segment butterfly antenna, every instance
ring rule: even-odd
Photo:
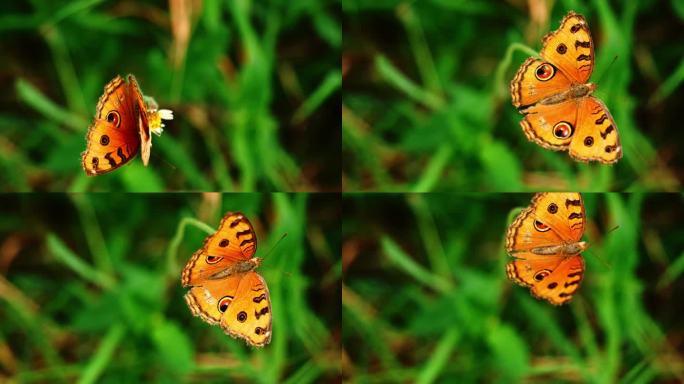
[[[263,257],[261,258],[265,260],[267,256],[271,254],[271,253],[276,247],[287,235],[287,233],[284,233],[276,243],[271,248]]]
[[[587,252],[590,254],[591,254],[601,261],[609,270],[610,268],[611,270],[612,266],[611,264],[607,262],[597,254],[594,253],[590,251]],[[607,235],[618,229],[621,226],[617,225],[605,233]]]
[[[606,234],[606,235],[609,234],[614,231],[618,229],[619,229],[619,227],[621,226],[617,225],[616,226],[609,230]]]
[[[612,269],[612,265],[602,258],[597,254],[589,250],[587,250],[587,254],[588,253],[595,257],[608,269]]]
[[[168,167],[174,171],[176,171],[177,167],[173,164],[163,159],[161,159],[164,164]]]

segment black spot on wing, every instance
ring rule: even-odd
[[[266,300],[266,295],[264,294],[260,294],[262,295],[253,298],[253,302],[258,303],[259,303],[264,300]]]
[[[251,239],[247,239],[243,240],[240,244],[241,247],[245,245],[250,243],[254,243],[255,242],[253,238]]]
[[[112,157],[112,152],[107,152],[104,157],[109,163],[111,167],[116,167],[117,165],[117,164],[116,160]]]
[[[605,131],[599,133],[603,139],[606,139],[607,135],[611,133],[614,129],[612,125],[611,125],[607,127]]]
[[[268,307],[265,307],[258,311],[255,310],[255,315],[256,319],[258,319],[262,316],[270,312]]]

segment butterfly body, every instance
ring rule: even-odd
[[[581,102],[580,98],[587,96],[591,94],[595,88],[595,84],[573,84],[569,90],[556,94],[552,95],[540,100],[537,104],[544,105],[549,105],[558,104],[563,102],[570,101]],[[527,109],[523,108],[519,111],[525,113]],[[529,92],[533,92],[532,88]]]
[[[530,57],[521,66],[510,84],[512,103],[525,116],[520,124],[527,138],[545,148],[558,151],[567,150],[574,159],[581,161],[597,161],[607,164],[615,163],[621,158],[622,152],[616,125],[606,106],[598,98],[591,96],[597,85],[588,82],[593,71],[594,59],[593,43],[588,26],[584,17],[570,11],[563,20],[559,29],[545,36],[540,54],[541,58]]]
[[[253,256],[256,251],[256,236],[250,221],[242,213],[229,213],[223,218],[216,233],[207,237],[201,249],[195,252],[186,265],[181,275],[182,286],[191,288],[185,295],[185,299],[192,313],[211,325],[218,325],[230,336],[243,339],[251,346],[262,347],[271,341],[271,312],[270,295],[265,281],[255,270],[260,266],[262,259]]]
[[[222,279],[232,275],[241,274],[252,271],[259,267],[263,259],[254,257],[248,260],[242,260],[232,265],[225,269],[215,273],[209,276],[208,279]]]
[[[571,242],[558,245],[546,246],[531,248],[529,252],[539,255],[551,255],[572,256],[577,255],[582,252],[588,248],[588,243],[582,241],[580,242]]]
[[[515,259],[506,265],[507,276],[514,282],[525,287],[529,287],[533,296],[546,300],[555,305],[567,303],[578,288],[584,273],[584,263],[581,252],[588,248],[588,244],[581,240],[585,225],[585,215],[582,197],[579,193],[540,193],[535,195],[530,206],[520,212],[509,228],[506,235],[506,250]]]

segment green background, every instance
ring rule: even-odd
[[[277,194],[101,194],[40,194],[0,195],[0,319],[0,381],[53,383],[226,382],[270,383],[275,382],[303,383],[336,381],[339,377],[341,324],[340,291],[340,203],[335,195]],[[182,296],[188,291],[180,286],[180,271],[194,252],[201,247],[208,232],[212,234],[225,212],[241,210],[254,225],[258,240],[257,257],[266,257],[258,271],[266,279],[272,300],[273,334],[271,343],[263,348],[252,348],[224,334],[218,326],[211,326],[191,314]],[[276,241],[287,232],[287,236],[274,248]]]
[[[457,1],[343,0],[343,188],[347,191],[527,191],[550,190],[612,191],[678,191],[682,180],[684,157],[681,110],[684,100],[681,84],[684,79],[684,2],[680,0],[663,1]],[[564,152],[553,152],[528,141],[519,125],[522,117],[511,104],[509,83],[525,58],[538,54],[544,34],[558,28],[563,17],[570,9],[584,15],[592,31],[596,58],[592,81],[598,85],[595,95],[605,102],[616,122],[624,152],[623,158],[614,166],[577,163]],[[530,10],[543,15],[538,21],[531,19]]]
[[[528,290],[506,279],[505,265],[510,259],[504,249],[505,230],[522,208],[530,204],[531,194],[434,194],[424,195],[346,195],[343,201],[343,343],[348,360],[342,367],[348,381],[372,383],[525,382],[639,383],[684,381],[682,350],[684,282],[681,277],[684,270],[684,198],[674,194],[584,194],[587,222],[584,238],[591,246],[583,255],[587,268],[581,285],[570,303],[559,308],[533,298]]]
[[[341,79],[339,64],[341,42],[340,7],[335,1],[237,0],[171,1],[31,0],[0,2],[0,84],[4,89],[0,98],[0,191],[162,191],[166,190],[275,191],[339,190],[341,138],[339,114]],[[117,171],[96,177],[87,177],[81,168],[80,155],[86,146],[85,137],[104,86],[118,74],[123,76],[134,73],[145,95],[154,97],[161,108],[173,109],[175,118],[160,137],[154,137],[149,167],[143,167],[139,157]]]

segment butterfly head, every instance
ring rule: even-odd
[[[569,255],[576,255],[588,249],[589,245],[587,242],[583,241],[579,241],[579,242],[570,243],[565,245],[563,251],[564,254]]]

